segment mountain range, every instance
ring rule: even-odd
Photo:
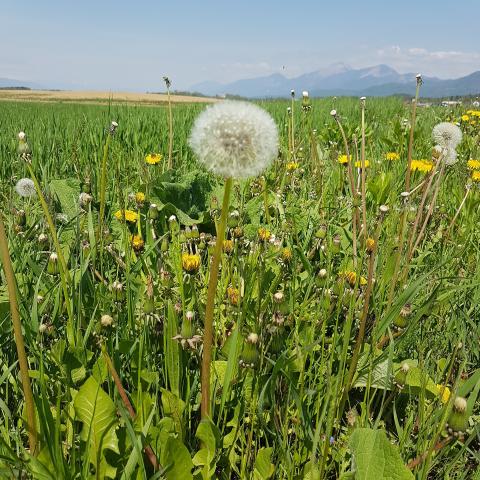
[[[327,69],[315,71],[292,78],[288,78],[281,74],[277,73],[261,77],[240,80],[226,84],[215,82],[204,82],[193,85],[190,90],[211,96],[218,95],[236,95],[249,98],[288,97],[292,89],[299,94],[305,90],[309,92],[310,96],[318,97],[333,96],[385,96],[399,94],[414,95],[416,86],[415,73],[401,74],[387,65],[377,65],[372,67],[357,69],[351,68],[344,64],[336,64]],[[434,77],[423,77],[424,82],[421,93],[422,97],[448,97],[480,94],[480,70],[469,75],[455,79],[441,79]]]

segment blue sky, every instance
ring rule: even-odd
[[[239,0],[235,1],[203,0],[138,1],[86,0],[0,0],[0,77],[28,80],[52,87],[94,88],[118,90],[163,90],[162,76],[167,75],[172,79],[174,88],[185,89],[203,80],[230,81],[278,72],[291,76],[326,68],[340,61],[354,68],[386,63],[403,73],[415,72],[447,78],[457,77],[480,69],[480,43],[478,39],[478,28],[480,20],[480,0],[394,0],[343,0],[286,2],[282,0]]]

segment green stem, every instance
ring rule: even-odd
[[[107,138],[104,146],[103,153],[102,163],[101,167],[100,188],[100,197],[99,224],[97,241],[100,240],[100,258],[102,259],[103,253],[103,243],[104,237],[103,233],[104,225],[105,208],[106,200],[106,187],[107,165],[108,153],[112,135],[109,133],[107,133]],[[100,265],[102,266],[102,260]]]
[[[205,314],[204,327],[203,350],[201,376],[201,415],[202,419],[210,417],[210,371],[212,352],[213,328],[213,317],[216,291],[218,280],[218,272],[221,259],[223,242],[225,234],[226,228],[228,209],[232,185],[232,178],[227,178],[225,182],[221,215],[220,222],[217,227],[217,235],[210,272],[207,295],[207,300]]]
[[[168,87],[167,90],[168,101],[169,121],[169,137],[168,160],[168,167],[170,170],[173,166],[172,154],[173,152],[173,117],[171,99],[170,93],[170,89]]]
[[[30,381],[28,363],[22,331],[22,329],[18,306],[15,277],[8,248],[8,243],[3,219],[0,215],[0,253],[7,284],[11,315],[14,332],[14,338],[16,345],[21,375],[22,385],[25,399],[27,420],[27,427],[29,439],[30,453],[35,456],[38,454],[38,441],[36,429],[35,410],[33,395]]]

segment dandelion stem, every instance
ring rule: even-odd
[[[363,232],[364,238],[368,238],[367,225],[366,200],[366,182],[365,147],[365,103],[364,98],[361,102],[361,192],[362,200]]]
[[[17,350],[23,391],[25,399],[27,420],[27,426],[29,441],[30,453],[35,457],[38,453],[38,441],[36,429],[35,410],[33,395],[30,381],[28,363],[23,336],[20,316],[18,306],[15,277],[8,248],[8,241],[2,216],[0,213],[0,253],[7,285],[11,316],[14,332],[14,338]]]
[[[460,213],[467,199],[467,197],[471,189],[469,186],[467,186],[465,194],[454,216],[451,221],[447,230],[447,239],[450,233],[450,232],[454,225],[456,220]]]
[[[216,290],[218,281],[218,272],[221,259],[223,243],[226,229],[227,217],[229,203],[232,186],[232,178],[227,178],[225,181],[222,208],[220,221],[217,227],[217,234],[211,266],[207,294],[207,300],[205,312],[204,329],[203,350],[201,376],[201,415],[202,419],[210,417],[210,372],[212,352],[213,330],[213,320]]]
[[[101,167],[100,188],[100,196],[99,219],[99,223],[97,241],[100,241],[100,257],[102,260],[103,254],[103,241],[104,237],[103,233],[104,227],[104,221],[106,198],[106,185],[107,165],[108,153],[112,135],[109,133],[107,133],[107,138],[104,146],[103,153],[102,163]]]
[[[167,88],[168,107],[169,123],[169,136],[168,159],[168,169],[171,169],[173,166],[173,161],[172,157],[173,149],[173,116],[171,98],[170,89],[168,85]]]

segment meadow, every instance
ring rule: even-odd
[[[279,132],[278,154],[270,167],[255,177],[229,182],[201,166],[188,141],[195,119],[207,106],[200,103],[173,103],[172,109],[140,105],[14,102],[0,102],[0,191],[5,232],[0,232],[3,271],[0,286],[0,477],[46,479],[338,479],[480,479],[480,259],[480,112],[470,105],[419,107],[404,99],[305,98],[256,102],[273,116]],[[431,132],[440,122],[457,122],[463,134],[454,154],[435,147]],[[209,382],[201,381],[206,342],[211,351]],[[213,307],[213,343],[209,345],[205,319]],[[216,259],[220,262],[217,288],[208,289]],[[222,208],[226,183],[232,187],[226,209]]]

